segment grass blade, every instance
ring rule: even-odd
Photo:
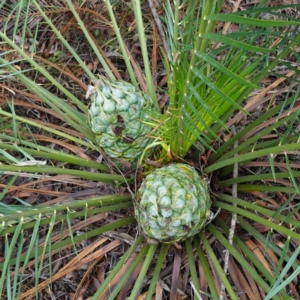
[[[151,263],[157,247],[157,244],[152,244],[154,245],[150,245],[150,247],[146,256],[143,266],[137,279],[130,295],[129,300],[135,300],[140,290],[145,276],[150,264]]]
[[[157,281],[159,277],[160,271],[163,266],[163,263],[165,259],[168,249],[168,244],[162,244],[161,247],[159,256],[154,270],[153,275],[151,279],[150,286],[149,286],[147,295],[145,300],[151,300],[152,298],[153,292],[157,283]]]
[[[21,218],[17,227],[16,228],[12,238],[10,244],[9,243],[7,234],[5,237],[6,245],[6,249],[5,260],[1,269],[3,273],[4,274],[8,274],[8,278],[10,276],[9,271],[9,266],[11,262],[12,253],[16,247],[16,244],[21,232],[22,227],[24,218]],[[0,279],[0,295],[2,295],[4,283],[6,276],[2,276]],[[18,262],[20,262],[20,258],[18,258]],[[6,282],[8,281],[10,280],[6,280]]]
[[[280,284],[279,284],[283,279],[289,270],[292,264],[297,258],[297,257],[300,252],[300,246],[298,246],[296,250],[282,271],[280,275],[277,279],[274,285],[267,295],[265,299],[266,300],[268,300],[274,297],[274,295],[275,295],[287,285],[296,278],[298,278],[298,276],[300,273],[300,266],[284,281]]]
[[[278,20],[274,21],[270,20],[264,20],[252,18],[237,16],[239,15],[229,14],[213,14],[215,15],[210,15],[205,18],[207,20],[222,21],[241,24],[247,25],[251,25],[257,27],[282,27],[287,26],[296,25],[300,24],[300,22],[298,21],[284,21]]]

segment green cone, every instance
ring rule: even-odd
[[[135,206],[135,214],[138,222],[145,235],[160,242],[168,243],[179,242],[198,233],[206,222],[210,213],[209,209],[211,204],[207,183],[202,179],[193,167],[183,164],[171,164],[171,165],[158,169],[153,172],[146,177],[137,193],[137,202]]]
[[[96,136],[97,142],[110,158],[119,158],[128,162],[134,165],[138,162],[145,149],[151,142],[150,133],[152,128],[145,123],[151,121],[151,113],[154,109],[150,96],[144,94],[134,86],[126,82],[118,81],[112,83],[102,78],[100,85],[96,89],[92,96],[89,111],[89,118],[91,127]],[[151,148],[144,153],[144,158],[148,157],[152,152]]]

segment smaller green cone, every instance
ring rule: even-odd
[[[148,125],[151,120],[151,113],[155,110],[149,95],[143,93],[138,89],[129,83],[121,81],[111,82],[101,77],[99,86],[96,87],[91,99],[91,104],[89,108],[89,120],[91,128],[96,135],[97,142],[110,158],[116,158],[129,163],[135,166],[142,156],[146,158],[152,153],[153,149],[144,150],[148,147],[152,141],[150,135],[152,128]]]

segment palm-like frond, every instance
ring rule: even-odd
[[[188,26],[180,31],[176,24],[177,20],[169,2],[166,6],[167,15],[166,24],[168,31],[173,30],[170,40],[173,56],[170,63],[172,74],[169,83],[170,105],[170,114],[174,116],[175,121],[169,121],[173,124],[176,120],[177,134],[169,137],[172,150],[175,154],[184,156],[197,139],[203,143],[209,136],[215,136],[214,132],[208,128],[215,122],[218,129],[224,127],[222,120],[223,115],[227,117],[236,109],[243,110],[239,105],[244,99],[256,86],[290,51],[289,45],[293,46],[299,44],[299,35],[295,35],[297,28],[292,28],[282,36],[277,29],[288,24],[293,25],[299,25],[299,21],[294,19],[286,21],[276,21],[253,19],[254,15],[262,11],[272,12],[272,9],[252,10],[247,17],[218,14],[221,1],[209,1],[202,9],[201,23],[197,29],[184,19],[180,26]],[[240,25],[234,34],[224,35],[213,33],[215,20],[232,22]],[[189,48],[183,42],[190,31],[196,36]],[[185,12],[187,18],[191,14],[190,5]],[[192,57],[187,59],[187,51],[192,51]],[[180,10],[178,5],[174,9]],[[265,39],[266,34],[269,40]],[[271,41],[270,37],[275,37]],[[246,36],[250,32],[250,36]]]

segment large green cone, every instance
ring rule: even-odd
[[[135,215],[140,226],[145,235],[160,242],[168,243],[179,242],[198,233],[206,222],[210,213],[209,209],[211,204],[207,182],[204,181],[193,167],[183,164],[171,164],[171,165],[158,169],[148,175],[143,182],[137,194],[137,202],[135,206]]]
[[[148,124],[151,120],[151,113],[154,109],[150,96],[145,94],[129,83],[121,81],[111,82],[101,78],[100,86],[96,87],[95,91],[92,96],[89,111],[89,117],[91,128],[95,132],[97,141],[102,148],[110,158],[116,158],[134,165],[138,162],[143,154],[145,159],[152,153],[151,149],[145,151],[146,147],[151,143],[150,133],[152,129]]]

